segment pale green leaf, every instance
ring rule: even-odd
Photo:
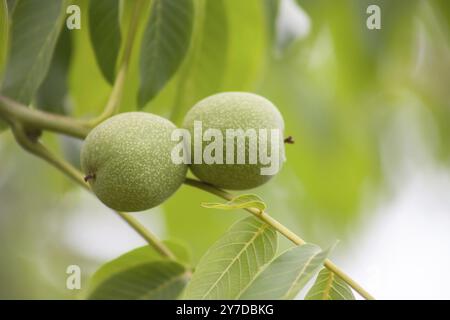
[[[277,234],[270,226],[253,217],[250,217],[239,221],[232,226],[206,253],[201,259],[198,265],[190,283],[187,287],[184,298],[189,299],[236,299],[247,286],[251,282],[265,264],[273,258],[277,250]]]
[[[97,0],[93,1],[90,1],[89,10],[89,27],[91,43],[94,50],[97,62],[104,77],[110,83],[114,83],[116,63],[120,48],[121,40],[121,36],[119,20],[119,0]]]
[[[233,198],[233,199],[225,203],[213,203],[205,202],[200,205],[206,208],[210,208],[226,210],[240,209],[251,208],[256,208],[262,212],[266,209],[266,205],[264,201],[258,196],[254,194],[243,194]]]
[[[309,290],[305,298],[307,300],[356,300],[349,286],[337,275],[325,268],[323,268],[320,272],[313,287]]]
[[[292,299],[296,297],[299,292],[314,275],[323,264],[328,254],[328,250],[323,252],[318,246],[311,244],[306,244],[301,246],[295,247],[288,250],[279,256],[272,262],[266,266],[262,272],[248,286],[239,298],[241,299],[258,300],[285,299]]]
[[[139,106],[142,107],[156,95],[165,85],[178,69],[182,62],[188,50],[193,23],[194,13],[194,6],[192,0],[153,0],[151,12],[142,41],[140,59],[140,75],[141,83],[139,93]]]
[[[165,245],[176,255],[176,261],[170,261],[162,256],[149,246],[145,246],[138,248],[126,253],[115,259],[103,265],[90,279],[86,296],[90,299],[174,299],[180,294],[186,283],[189,277],[189,271],[190,257],[185,247],[175,242],[169,241],[164,241]]]
[[[23,0],[16,3],[12,16],[12,22],[10,32],[10,48],[5,73],[5,77],[3,81],[2,92],[6,95],[24,104],[29,104],[47,73],[52,57],[53,52],[65,17],[65,1],[44,0],[38,1]]]

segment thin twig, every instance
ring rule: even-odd
[[[7,120],[8,118],[17,120],[24,124],[37,128],[60,133],[82,139],[86,137],[90,130],[91,129],[80,120],[74,119],[70,117],[54,114],[38,110],[29,108],[11,99],[4,96],[0,96],[0,117]]]

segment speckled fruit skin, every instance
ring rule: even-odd
[[[170,139],[172,131],[177,127],[168,120],[152,114],[140,112],[131,112],[117,115],[110,118],[93,129],[86,138],[81,151],[81,166],[86,176],[93,176],[88,181],[97,197],[107,206],[118,211],[142,211],[156,206],[160,204],[174,193],[184,181],[187,170],[187,164],[175,165],[171,159],[171,149],[177,144]]]
[[[223,144],[225,147],[225,129],[241,129],[245,130],[253,128],[258,132],[259,129],[281,129],[280,136],[279,163],[280,169],[285,159],[283,138],[284,122],[282,116],[278,110],[270,101],[265,98],[255,94],[243,92],[225,92],[210,96],[200,101],[192,107],[190,111],[187,113],[183,122],[183,127],[189,130],[192,137],[194,136],[194,121],[198,120],[202,121],[203,133],[209,128],[220,129],[224,138]],[[274,176],[268,175],[261,175],[260,167],[264,167],[259,161],[255,164],[191,164],[190,168],[194,175],[203,181],[224,189],[235,190],[239,190],[252,189],[265,183]],[[248,144],[246,147],[246,159],[248,159]],[[203,142],[203,148],[210,142]],[[193,155],[193,146],[192,149],[192,163],[194,162]]]

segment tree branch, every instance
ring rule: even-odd
[[[18,121],[23,124],[38,129],[43,129],[64,134],[78,138],[83,139],[86,137],[90,130],[90,129],[84,122],[72,118],[29,108],[11,99],[4,96],[0,96],[0,116],[6,120],[14,121]]]

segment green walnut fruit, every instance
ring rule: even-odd
[[[168,120],[152,114],[140,112],[131,112],[117,115],[108,119],[93,129],[86,138],[81,151],[81,166],[92,189],[99,199],[110,208],[120,211],[142,211],[156,206],[160,204],[174,193],[184,181],[188,165],[182,164],[174,164],[171,158],[171,151],[176,143],[171,141],[171,133],[177,127]]]
[[[192,107],[185,117],[182,127],[189,130],[191,137],[198,138],[200,122],[202,134],[206,135],[209,129],[217,129],[209,133],[221,131],[221,136],[212,134],[208,137],[202,136],[202,151],[208,150],[208,145],[217,139],[222,139],[223,151],[223,159],[210,163],[204,162],[195,161],[195,141],[191,145],[191,163],[190,168],[194,175],[203,181],[224,189],[241,190],[254,188],[265,183],[277,173],[285,160],[283,139],[284,121],[279,111],[269,100],[256,94],[241,92],[225,92],[210,96],[202,100]],[[260,157],[264,152],[263,144],[257,143],[255,162],[255,149],[250,148],[250,134],[243,140],[236,139],[232,140],[227,138],[228,129],[241,129],[246,133],[251,128],[265,144],[268,150],[267,154],[272,157],[272,161],[269,165],[265,159]],[[245,163],[238,161],[238,148],[245,151]],[[226,160],[231,150],[233,152],[229,159],[234,159],[232,163]],[[263,131],[267,132],[267,139],[262,139],[264,135],[259,134]],[[270,165],[279,169],[277,170],[267,170]],[[278,148],[271,148],[273,142],[277,143]],[[253,162],[249,161],[253,155]],[[278,135],[273,134],[273,129]],[[233,148],[227,148],[227,144]],[[267,171],[263,173],[263,168]],[[210,136],[214,135],[215,139]]]

